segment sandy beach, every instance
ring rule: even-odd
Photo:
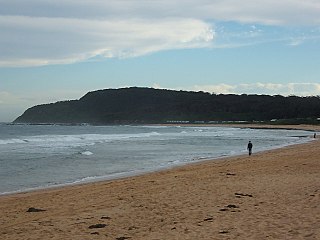
[[[320,142],[318,138],[308,143],[259,153],[253,152],[253,156],[244,155],[194,164],[139,176],[110,181],[99,182],[4,196],[0,196],[0,239],[16,240],[21,239],[111,239],[115,240],[134,239],[253,239],[320,239]],[[319,131],[320,126],[290,126],[290,128]],[[310,131],[310,137],[314,134]]]

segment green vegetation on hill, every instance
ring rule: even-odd
[[[293,96],[285,97],[278,95],[274,96],[262,95],[238,95],[230,94],[226,95],[220,94],[219,95],[201,92],[195,92],[164,90],[148,88],[134,88],[110,89],[101,90],[90,92],[78,100],[66,101],[35,106],[28,109],[19,117],[13,122],[18,123],[59,123],[76,124],[80,123],[99,124],[159,123],[178,122],[183,121],[192,123],[197,122],[242,121],[250,122],[259,121],[268,121],[272,120],[273,123],[280,121],[287,121],[295,123],[305,122],[310,123],[317,123],[320,116],[320,96],[308,97],[301,97]],[[282,119],[276,121],[271,119]]]

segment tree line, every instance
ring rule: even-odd
[[[306,97],[290,96],[286,97],[278,95],[273,96],[267,95],[259,95],[213,94],[201,92],[178,91],[148,88],[143,88],[131,87],[133,88],[111,89],[101,90],[90,92],[78,100],[64,101],[48,104],[39,105],[29,108],[19,117],[13,122],[18,123],[61,123],[76,124],[80,123],[99,124],[126,124],[135,123],[139,124],[152,123],[164,123],[177,121],[198,122],[244,121],[248,122],[265,121],[279,122],[284,121],[295,123],[304,122],[317,123],[320,116],[320,96],[314,96]]]

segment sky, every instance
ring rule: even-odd
[[[79,98],[88,92],[101,89],[129,87],[135,86],[177,90],[202,91],[220,94],[254,94],[312,96],[320,96],[320,0],[155,0],[0,0],[0,122],[11,122],[27,109],[35,105]]]

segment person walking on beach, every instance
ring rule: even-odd
[[[253,145],[250,140],[247,147],[248,153],[249,151],[249,157],[252,153],[252,149]]]

